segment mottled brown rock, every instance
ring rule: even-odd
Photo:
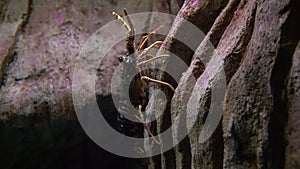
[[[174,165],[172,152],[165,153],[162,157],[162,168],[274,168],[298,168],[297,158],[299,153],[297,141],[299,142],[298,125],[298,89],[297,72],[297,59],[291,60],[297,56],[294,52],[299,40],[299,33],[296,33],[300,26],[294,22],[300,13],[295,11],[300,4],[296,1],[247,1],[229,1],[230,4],[236,3],[228,11],[226,19],[226,12],[222,13],[224,21],[215,22],[209,32],[220,32],[206,37],[211,40],[217,48],[212,57],[214,65],[206,65],[203,73],[199,72],[197,82],[193,79],[193,75],[200,63],[196,56],[211,50],[205,41],[201,43],[188,70],[181,78],[171,103],[171,110],[166,110],[166,114],[170,111],[174,122],[176,115],[185,113],[186,104],[190,99],[190,93],[199,93],[201,99],[194,103],[200,115],[189,114],[181,120],[186,121],[186,128],[192,127],[191,121],[197,117],[196,124],[187,138],[182,141],[174,150],[176,158]],[[222,122],[210,139],[203,143],[199,143],[199,136],[208,112],[211,95],[210,94],[211,88],[218,85],[217,76],[209,77],[207,72],[215,72],[224,65],[227,87],[226,91],[223,118]],[[168,37],[165,41],[166,45],[162,47],[160,52],[172,50],[188,62],[190,51],[184,48],[182,44],[170,38],[180,33],[182,22],[178,19],[174,23]],[[205,1],[186,1],[178,15],[187,19],[193,11],[197,17],[199,12],[197,7],[193,8],[192,4],[203,3]],[[169,116],[165,115],[158,122],[158,131],[163,132],[170,124]],[[287,79],[292,65],[294,64],[290,82],[292,88],[288,91]],[[173,133],[174,142],[183,130],[176,129]],[[285,153],[285,131],[287,131],[288,146]],[[150,103],[155,101],[155,95],[150,98]],[[225,32],[221,31],[223,26],[227,28]],[[218,56],[224,63],[219,63]],[[232,18],[230,12],[235,12]],[[192,22],[198,22],[191,19]],[[205,25],[202,23],[200,27]]]
[[[23,2],[19,3],[16,1],[11,1],[10,3],[3,1],[1,3],[1,16],[0,21],[1,33],[0,35],[2,40],[3,40],[0,45],[0,82],[1,86],[4,82],[3,81],[7,73],[7,69],[10,64],[14,59],[16,54],[15,53],[16,44],[18,43],[20,34],[28,20],[31,4],[32,2],[29,0],[25,1],[21,1]],[[12,4],[17,4],[15,5]]]
[[[276,122],[285,123],[283,118],[278,121],[278,115],[283,116],[285,112],[282,107],[281,93],[285,91],[282,87],[283,83],[282,78],[287,75],[278,72],[287,72],[282,65],[287,62],[281,62],[280,43],[282,40],[282,26],[286,24],[289,12],[288,5],[290,2],[288,0],[280,2],[274,1],[267,1],[258,3],[253,33],[249,44],[244,55],[242,63],[230,82],[227,90],[223,118],[224,146],[224,159],[223,168],[283,168],[282,148],[281,142],[284,138],[280,136],[282,128],[273,127],[281,124]],[[288,54],[286,59],[288,61],[290,57]]]
[[[300,66],[300,43],[298,43],[298,45],[293,56],[293,63],[290,74],[288,90],[288,99],[289,113],[288,117],[286,133],[287,133],[287,143],[285,159],[285,168],[288,169],[295,169],[300,167],[300,161],[299,163],[300,155]]]
[[[192,91],[197,79],[203,72],[205,68],[204,64],[208,62],[212,54],[215,47],[213,46],[217,46],[222,35],[232,18],[235,10],[240,2],[237,0],[231,0],[220,14],[213,25],[211,29],[205,37],[195,52],[192,62],[188,69],[183,75],[179,83],[175,93],[172,99],[171,109],[172,117],[172,123],[174,120],[180,113],[182,115],[180,119],[184,125],[186,122],[186,113],[187,103],[191,95]],[[190,143],[189,137],[187,137],[175,147],[176,163],[176,168],[191,168],[191,154],[195,160],[203,158],[199,156],[196,158],[195,153],[191,153]],[[173,137],[176,141],[180,131],[181,132],[186,131],[185,125],[179,127],[173,131]],[[192,163],[197,166],[197,163]],[[203,167],[209,167],[204,165],[203,165]]]
[[[225,7],[228,1],[222,1],[218,0],[214,1],[195,1],[191,0],[189,1],[185,1],[177,16],[171,29],[163,45],[160,49],[157,54],[162,54],[166,51],[171,52],[181,59],[188,65],[190,64],[193,54],[196,49],[204,37],[203,33],[207,33],[211,27],[216,18],[224,7]],[[158,131],[159,133],[164,131],[170,126],[171,122],[170,106],[170,102],[168,102],[165,110],[163,114],[157,121]],[[172,149],[162,155],[161,164],[162,162],[161,168],[176,168],[176,161],[174,161],[175,155]],[[155,114],[157,109],[165,109],[161,107],[159,108],[156,106],[162,106],[159,104],[154,104],[163,102],[158,99],[157,100],[158,96],[155,92],[150,95],[149,101],[151,106],[149,106],[147,114]],[[176,63],[169,61],[166,65],[167,69],[172,72],[178,72],[178,75],[187,70],[182,67],[175,67]],[[162,77],[165,76],[159,73],[156,77],[158,79],[169,82],[174,86],[178,85],[174,81],[170,80],[170,77]],[[193,29],[188,29],[190,28],[188,24],[186,24],[184,20],[188,21],[195,25],[202,32],[200,33]],[[173,93],[168,93],[170,91],[165,91],[167,92],[167,100],[170,101]],[[185,40],[184,42],[180,42],[175,39]],[[184,43],[188,43],[191,45],[189,47]],[[199,36],[199,38],[195,38],[195,36]],[[164,146],[164,142],[162,142],[162,146]],[[188,34],[185,32],[189,32]],[[148,146],[152,145],[145,145]]]
[[[131,13],[151,11],[169,12],[167,1],[149,1],[141,3],[134,1],[127,2],[107,1],[61,1],[57,2],[51,1],[28,0],[21,3],[13,1],[9,1],[3,5],[0,36],[1,36],[0,53],[0,81],[2,86],[0,95],[1,99],[0,112],[4,114],[30,115],[37,113],[33,107],[46,103],[49,110],[51,119],[74,118],[71,88],[73,69],[74,64],[79,53],[84,44],[93,33],[107,23],[115,19],[111,14],[112,10],[122,13],[124,7]],[[110,94],[110,85],[111,77],[118,62],[116,58],[124,53],[122,45],[125,44],[120,44],[107,54],[106,60],[97,68],[99,77],[97,81],[96,90],[99,95],[106,95]],[[107,36],[105,40],[109,40],[109,36]]]
[[[197,168],[201,167],[208,168],[220,168],[222,165],[223,152],[219,149],[223,149],[222,142],[222,133],[221,128],[216,126],[214,133],[208,140],[202,143],[200,134],[205,126],[204,125],[207,119],[212,108],[210,104],[217,104],[216,98],[212,98],[211,92],[218,92],[217,88],[226,88],[226,81],[228,82],[232,75],[227,72],[235,72],[243,55],[243,53],[249,41],[253,28],[254,17],[256,8],[256,1],[241,1],[238,6],[236,11],[230,23],[227,27],[220,40],[217,47],[212,55],[209,63],[207,63],[205,71],[199,78],[196,83],[192,93],[198,92],[201,93],[199,99],[193,105],[197,107],[196,112],[192,113],[199,113],[198,119],[192,130],[189,134],[192,156],[192,168]],[[198,116],[191,114],[187,114],[187,119],[196,118]],[[221,90],[218,97],[225,97]],[[188,119],[187,126],[191,126],[191,125]],[[231,68],[226,68],[228,64]],[[215,116],[214,118],[219,118],[221,117]]]

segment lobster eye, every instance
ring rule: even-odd
[[[118,59],[120,63],[124,61],[124,57],[123,56],[119,56]]]

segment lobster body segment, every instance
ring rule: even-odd
[[[157,133],[145,124],[145,118],[143,112],[148,102],[148,98],[147,87],[146,82],[151,82],[166,86],[173,91],[175,90],[170,84],[157,80],[151,78],[146,75],[150,72],[156,70],[148,69],[141,69],[148,64],[159,58],[170,56],[168,55],[164,55],[154,56],[148,53],[151,49],[155,48],[159,48],[163,43],[162,41],[157,41],[153,43],[153,44],[146,48],[145,47],[147,40],[157,31],[164,26],[160,26],[142,38],[136,50],[135,45],[135,33],[134,28],[125,8],[124,11],[125,16],[124,19],[115,12],[112,13],[123,25],[127,30],[126,45],[127,55],[118,58],[122,65],[121,83],[121,89],[120,93],[119,104],[117,108],[119,113],[118,117],[119,127],[119,132],[131,137],[144,137],[144,127],[152,139],[158,144],[161,143],[155,138],[153,133]],[[130,119],[134,119],[133,121],[126,118],[126,117],[130,117]],[[127,21],[123,20],[126,19]]]
[[[122,61],[122,65],[121,86],[120,95],[118,109],[119,114],[117,119],[119,123],[119,132],[126,135],[127,136],[132,137],[136,137],[140,138],[143,137],[143,133],[144,129],[143,124],[132,121],[126,118],[126,117],[130,117],[132,119],[137,119],[134,121],[138,121],[137,117],[138,115],[134,109],[134,108],[138,109],[137,108],[140,103],[140,99],[139,92],[141,80],[136,68],[136,59],[132,56],[134,55],[131,55],[124,57]],[[131,78],[134,74],[135,75],[133,79]],[[129,85],[129,89],[128,91],[128,87]],[[128,101],[128,97],[129,95],[129,99]]]
[[[124,26],[127,30],[126,47],[127,52],[126,56],[119,57],[119,61],[120,61],[122,65],[121,84],[120,96],[119,100],[118,111],[119,113],[117,119],[119,123],[119,132],[127,136],[132,137],[136,137],[140,138],[144,136],[144,128],[142,123],[134,122],[134,121],[138,121],[138,115],[134,109],[139,107],[140,103],[140,93],[141,85],[140,87],[141,82],[140,75],[136,67],[137,63],[137,57],[135,51],[135,32],[133,26],[125,8],[124,10],[125,18],[127,22],[115,12],[112,13]],[[133,121],[127,118],[125,117],[129,117],[132,119],[137,119]],[[129,85],[129,90],[127,89]],[[129,95],[129,100],[128,98]]]

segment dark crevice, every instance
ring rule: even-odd
[[[212,159],[213,162],[215,163],[213,167],[215,168],[213,169],[223,169],[223,165],[224,151],[221,150],[224,150],[224,140],[223,136],[222,123],[219,123],[219,125],[216,130],[212,137],[214,138],[213,145],[215,146],[213,147],[214,151]]]
[[[34,116],[14,116],[8,121],[4,122],[0,121],[0,150],[1,168],[6,169],[37,169],[35,168],[44,169],[113,169],[145,169],[147,168],[141,165],[139,159],[121,157],[104,150],[91,140],[82,128],[80,124],[76,119],[70,120],[53,120],[50,126],[46,125],[41,125],[40,117]],[[110,96],[100,98],[100,104],[105,104],[111,100]],[[106,107],[102,110],[110,111],[111,107]]]
[[[171,127],[172,122],[171,118],[170,103],[171,97],[168,98],[168,103],[167,103],[165,111],[164,111],[162,116],[162,120],[159,127],[160,127],[160,133],[162,133]],[[165,163],[162,163],[162,165],[164,165],[166,169],[169,169],[176,168],[176,164],[175,160],[176,158],[175,154],[174,149],[171,149],[164,153],[163,154],[163,155],[165,159]],[[162,145],[167,144],[171,144],[170,143],[168,139],[165,144],[164,140],[160,140],[162,141]],[[167,91],[166,96],[173,96],[173,93]],[[172,138],[172,135],[168,136],[171,138]]]
[[[4,17],[7,10],[7,0],[0,0],[0,24],[4,19]]]
[[[182,169],[191,169],[191,163],[192,163],[191,159],[192,157],[190,144],[190,140],[188,136],[186,136],[179,144],[178,146],[180,150],[179,150],[182,155],[183,164],[182,165]]]
[[[154,169],[161,169],[162,164],[161,161],[161,155],[158,155],[151,157],[153,164]]]
[[[184,2],[184,0],[177,0],[177,2],[180,8],[183,6]]]
[[[292,57],[300,38],[299,33],[300,25],[297,21],[300,17],[300,13],[298,12],[300,5],[299,1],[290,1],[290,3],[288,6],[290,9],[290,13],[285,24],[282,26],[280,45],[277,58],[276,58],[272,73],[271,82],[271,86],[273,98],[273,111],[270,118],[270,124],[269,137],[271,150],[270,150],[268,167],[274,169],[279,169],[284,168],[285,156],[286,139],[285,134],[285,130],[287,122],[288,110],[287,85],[287,80],[292,64]],[[282,10],[287,11],[287,7],[284,7]]]

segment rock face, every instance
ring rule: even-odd
[[[157,11],[178,15],[158,54],[167,50],[175,54],[189,66],[185,69],[178,70],[182,75],[177,83],[164,73],[158,72],[155,78],[169,83],[176,87],[175,93],[155,84],[151,85],[149,90],[150,96],[147,114],[155,114],[160,101],[156,92],[158,88],[166,93],[167,105],[163,115],[157,119],[157,133],[162,133],[174,123],[180,114],[180,125],[174,128],[170,137],[174,143],[181,141],[172,149],[149,160],[148,169],[191,169],[252,168],[293,169],[300,168],[300,74],[300,53],[299,34],[300,3],[296,0],[270,0],[266,1],[252,0],[188,0],[140,1],[132,0],[127,2],[110,0],[66,1],[36,0],[16,1],[0,0],[0,87],[0,159],[5,168],[99,168],[144,168],[137,160],[121,158],[110,154],[99,148],[86,136],[77,122],[73,106],[71,88],[74,65],[81,48],[91,35],[102,26],[114,19],[110,14],[113,10],[121,12],[125,6],[132,13],[148,11]],[[107,59],[97,68],[98,78],[96,84],[96,89],[100,105],[105,105],[106,118],[112,125],[116,125],[115,114],[110,114],[115,109],[110,97],[110,81],[118,61],[116,57],[124,53],[123,41],[108,54]],[[205,36],[195,35],[185,30],[181,17],[192,23],[205,33]],[[218,102],[223,103],[221,109],[222,114],[210,115],[210,109]],[[176,37],[182,35],[193,43],[191,48],[176,40]],[[225,86],[225,90],[217,100],[213,99],[214,91]],[[177,69],[171,59],[166,61],[164,67]],[[207,120],[218,120],[216,124],[207,126]],[[188,135],[181,140],[180,135],[189,130]],[[162,147],[167,146],[165,140],[160,140]],[[202,128],[207,129],[208,135],[202,134]],[[145,142],[145,147],[151,148],[151,144]],[[102,158],[111,158],[103,162]],[[154,19],[147,24],[153,24]],[[107,35],[107,41],[112,35]]]
[[[289,93],[287,97],[287,101],[288,113],[286,130],[285,130],[287,137],[287,142],[285,158],[286,159],[285,164],[286,164],[286,168],[298,168],[299,166],[299,150],[300,152],[299,145],[299,127],[300,123],[299,110],[299,77],[299,54],[300,56],[299,50],[300,52],[299,46],[299,42],[295,50],[292,60],[292,66],[290,71],[290,75],[288,81],[287,92]]]
[[[1,70],[0,74],[1,92],[1,103],[0,112],[21,115],[27,115],[36,114],[35,107],[43,103],[47,103],[51,112],[49,115],[51,119],[72,118],[73,110],[71,94],[71,79],[73,71],[73,67],[77,57],[82,47],[89,37],[97,30],[110,21],[115,19],[111,14],[112,10],[122,12],[125,7],[129,11],[138,12],[151,11],[170,12],[167,1],[156,2],[148,1],[141,3],[134,1],[129,3],[113,1],[89,1],[85,2],[77,1],[62,1],[58,3],[50,1],[40,1],[28,0],[21,3],[14,1],[4,1],[2,6],[1,25],[1,37],[0,60]],[[110,84],[104,81],[109,77],[111,77],[115,66],[118,61],[115,57],[122,54],[122,49],[115,49],[115,53],[110,54],[112,58],[100,66],[99,70],[108,70],[100,73],[106,78],[98,83],[103,84],[101,88],[97,90],[102,95],[108,95],[110,92]]]
[[[294,19],[300,15],[296,10],[300,3],[295,1],[258,1],[254,0],[206,1],[192,1],[185,2],[178,14],[189,20],[208,33],[195,52],[192,57],[189,53],[176,50],[185,47],[171,38],[179,35],[183,24],[179,20],[175,20],[173,27],[165,41],[166,45],[162,47],[162,51],[169,50],[174,51],[183,60],[190,64],[189,68],[184,72],[174,94],[168,93],[170,100],[170,108],[165,110],[164,115],[157,121],[158,131],[163,132],[165,128],[175,122],[177,116],[181,115],[181,119],[187,125],[179,126],[173,132],[173,139],[176,140],[182,131],[187,130],[193,125],[190,133],[175,149],[161,155],[160,166],[151,168],[263,168],[299,168],[299,163],[294,159],[299,159],[299,122],[298,111],[299,103],[297,102],[299,85],[297,73],[297,67],[299,35],[296,31],[300,25]],[[213,104],[212,97],[213,88],[220,88],[220,78],[218,72],[222,71],[223,65],[227,86],[224,98],[223,111],[223,118],[209,139],[202,142],[201,130],[205,127],[205,122],[210,119],[209,110]],[[222,8],[219,13],[213,9],[208,11],[217,12],[207,19],[207,24],[199,23],[201,21],[190,19],[196,16],[200,17],[207,15],[200,12],[212,8],[208,3],[214,3],[216,8]],[[192,105],[186,104],[191,100],[193,93],[199,93],[200,97]],[[161,75],[156,77],[168,82],[168,76]],[[188,112],[189,106],[196,107],[194,112]],[[213,63],[206,64],[207,56]],[[150,103],[155,101],[155,90]],[[210,41],[215,48],[212,53]],[[195,124],[191,124],[194,118],[197,118]],[[227,3],[223,7],[222,3]]]
[[[74,1],[30,0],[19,1],[15,0],[0,0],[0,88],[0,127],[1,135],[0,148],[1,168],[140,168],[136,160],[121,158],[106,152],[93,143],[84,133],[77,121],[72,101],[71,82],[74,64],[81,49],[91,35],[107,23],[115,19],[111,14],[112,10],[121,13],[125,7],[131,13],[151,11],[169,13],[176,13],[179,9],[177,1],[139,1],[133,0],[129,1],[103,0]],[[122,43],[110,53],[108,59],[98,67],[99,77],[97,92],[102,96],[99,102],[109,106],[112,101],[107,102],[106,96],[110,94],[110,79],[118,62],[117,55],[124,53]],[[107,112],[111,112],[114,105],[107,107]],[[114,115],[108,113],[109,119],[114,119]],[[109,40],[109,36],[104,40]]]

